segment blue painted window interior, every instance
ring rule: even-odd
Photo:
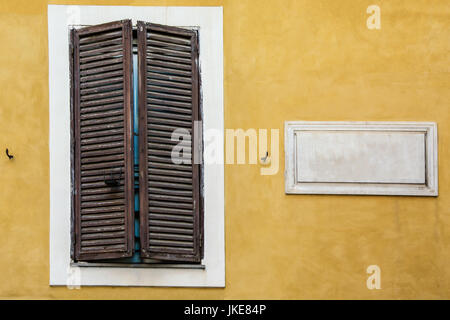
[[[134,125],[134,177],[135,205],[134,203],[135,211],[135,252],[131,260],[132,263],[141,263],[140,254],[140,237],[139,230],[140,232],[139,215],[139,148],[138,141],[139,143],[138,134],[138,80],[138,61],[137,54],[133,54],[133,105],[134,117],[133,121]]]

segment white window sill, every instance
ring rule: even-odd
[[[71,263],[70,265],[71,267],[90,268],[94,267],[123,268],[158,268],[179,269],[205,269],[205,265],[201,264],[161,264],[151,263],[153,264],[147,263],[105,263],[79,262],[77,263]]]

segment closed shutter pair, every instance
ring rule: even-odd
[[[133,31],[130,19],[83,28],[71,30],[71,57],[72,157],[73,204],[72,209],[72,258],[77,261],[103,260],[130,257],[134,254],[134,206],[133,81]],[[202,219],[201,215],[199,165],[192,163],[174,164],[171,157],[172,148],[181,142],[171,140],[173,130],[180,129],[191,134],[183,137],[184,151],[188,151],[192,161],[194,121],[200,120],[199,111],[199,77],[197,32],[191,30],[148,23],[137,22],[139,116],[139,179],[140,251],[141,257],[169,261],[199,262],[202,256]]]

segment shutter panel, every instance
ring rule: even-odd
[[[200,262],[202,253],[201,235],[202,231],[200,201],[199,165],[192,162],[193,139],[189,138],[187,146],[191,152],[191,164],[174,164],[171,159],[172,148],[179,143],[171,140],[173,130],[181,128],[189,131],[192,138],[194,131],[194,121],[199,120],[199,78],[197,33],[191,30],[148,23],[138,22],[139,88],[139,138],[140,160],[140,207],[141,253],[143,257],[167,261]]]
[[[73,60],[72,65],[72,105],[73,221],[72,237],[74,254],[73,259],[82,261],[128,257],[132,255],[134,248],[134,215],[132,105],[132,27],[130,19],[80,29],[72,31]]]

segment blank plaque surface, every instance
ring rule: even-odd
[[[437,196],[438,192],[437,183],[437,131],[435,123],[400,122],[285,122],[285,148],[286,164],[285,181],[286,193],[301,194],[359,194]]]

